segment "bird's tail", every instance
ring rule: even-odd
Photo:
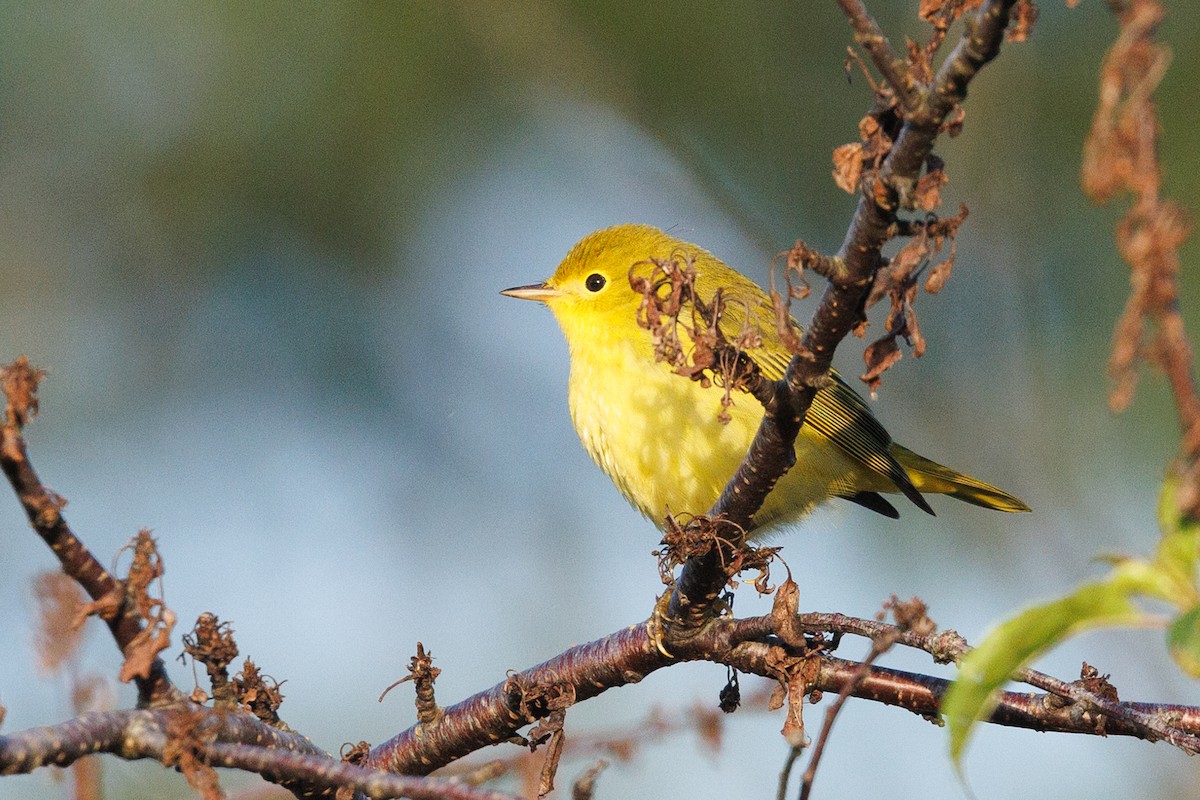
[[[925,458],[893,442],[889,450],[904,468],[917,490],[923,493],[945,494],[978,506],[1010,512],[1031,511],[1022,500],[1000,489]]]

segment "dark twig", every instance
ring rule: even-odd
[[[572,784],[572,800],[589,800],[593,797],[596,781],[600,773],[610,765],[605,759],[599,759],[581,774]]]
[[[1140,738],[1165,741],[1189,752],[1194,751],[1200,742],[1200,728],[1185,728],[1176,723],[1172,714],[1160,712],[1163,707],[1157,704],[1121,703],[1089,691],[1077,684],[1066,682],[1033,669],[1024,669],[1014,675],[1014,679],[1063,698],[1075,704],[1076,713],[1085,711],[1093,715],[1101,715],[1108,720],[1119,720],[1128,727],[1141,729]],[[922,634],[911,630],[902,631],[896,626],[877,621],[850,617],[840,614],[807,613],[799,615],[801,629],[810,632],[839,632],[876,639],[882,636],[894,636],[896,643],[926,651],[939,663],[956,662],[971,649],[965,639],[952,629],[932,634]],[[1138,710],[1144,705],[1150,705],[1151,711]]]
[[[790,747],[782,769],[781,770],[777,787],[776,800],[785,800],[792,770],[804,748],[802,744],[795,744]]]
[[[335,789],[344,788],[356,791],[370,798],[408,798],[412,800],[523,800],[514,795],[477,787],[461,780],[389,774],[318,756],[296,752],[272,751],[240,745],[213,744],[207,748],[206,754],[213,765],[250,771],[278,781],[279,775],[324,791],[323,796],[332,797]],[[314,796],[306,793],[304,797]]]
[[[856,42],[871,56],[872,60],[889,87],[895,92],[903,107],[909,111],[915,110],[921,101],[920,90],[905,61],[894,53],[886,36],[860,0],[837,0],[854,29]]]
[[[524,726],[549,713],[548,709],[531,708],[522,702],[525,692],[518,687],[546,686],[568,684],[574,687],[577,703],[610,688],[638,682],[647,674],[672,662],[653,646],[644,623],[590,643],[571,648],[553,659],[520,673],[520,682],[511,678],[457,704],[442,709],[442,715],[435,723],[412,728],[375,747],[366,761],[367,765],[398,773],[425,774],[480,748],[510,739]]]
[[[834,700],[826,709],[822,727],[816,740],[801,781],[800,800],[809,800],[819,764],[836,718],[854,689],[871,674],[871,668],[874,662],[894,645],[896,640],[895,636],[882,636],[873,640],[868,654],[856,669],[855,675],[841,689]]]
[[[900,707],[931,720],[937,717],[941,699],[950,686],[951,680],[877,666],[873,666],[865,679],[858,676],[859,663],[823,654],[812,689],[837,692],[852,683],[851,696]],[[1098,721],[1095,714],[1055,702],[1057,695],[1010,691],[1001,693],[1000,702],[987,721],[995,724],[1035,730],[1096,735]],[[1153,703],[1123,702],[1119,704],[1140,715],[1152,715],[1194,738],[1200,734],[1200,707]],[[770,655],[770,646],[763,643],[743,643],[729,659],[743,671],[761,674]],[[1109,718],[1103,729],[1105,734],[1155,740],[1142,724],[1131,724],[1123,719]]]
[[[58,558],[64,572],[77,581],[93,601],[110,605],[112,613],[102,615],[117,645],[123,653],[139,644],[146,630],[140,617],[125,593],[122,583],[112,576],[72,532],[61,511],[66,501],[43,485],[29,459],[22,428],[37,411],[37,386],[44,373],[34,367],[22,356],[0,371],[0,378],[7,401],[4,422],[0,429],[0,465],[23,507],[34,529]],[[144,676],[134,676],[139,695],[139,706],[144,707],[178,701],[182,696],[168,679],[162,659],[153,657]]]

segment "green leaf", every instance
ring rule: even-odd
[[[1175,619],[1168,631],[1167,641],[1171,654],[1181,669],[1186,673],[1194,677],[1200,677],[1200,605],[1197,605]]]
[[[1189,582],[1182,581],[1177,570],[1164,567],[1156,558],[1154,562],[1128,558],[1117,562],[1105,582],[1127,597],[1144,596],[1165,602],[1180,610],[1189,608],[1196,603],[1193,587]]]
[[[958,677],[944,696],[940,709],[948,724],[952,761],[958,766],[970,733],[975,723],[989,715],[995,707],[997,690],[1017,671],[1042,652],[1086,628],[1108,625],[1134,624],[1140,620],[1140,615],[1130,596],[1141,588],[1141,579],[1152,577],[1140,573],[1123,580],[1109,580],[1087,584],[1063,598],[1024,610],[1000,625],[960,661]]]
[[[1156,549],[1154,563],[1163,572],[1171,575],[1176,585],[1172,601],[1180,608],[1186,608],[1200,602],[1200,594],[1197,590],[1197,567],[1200,560],[1200,524],[1181,515],[1176,497],[1178,481],[1173,475],[1165,479],[1159,496],[1158,519],[1161,530],[1161,538]]]

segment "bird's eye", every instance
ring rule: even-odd
[[[593,273],[586,278],[585,283],[586,288],[592,292],[598,292],[605,286],[606,280],[604,276],[598,273]]]

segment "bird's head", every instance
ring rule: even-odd
[[[542,283],[508,289],[501,293],[507,296],[543,302],[552,309],[570,344],[603,335],[637,335],[636,314],[643,297],[631,287],[630,270],[641,271],[648,276],[654,267],[649,259],[667,259],[697,248],[649,225],[624,224],[594,232],[585,237],[569,252],[551,278]]]

